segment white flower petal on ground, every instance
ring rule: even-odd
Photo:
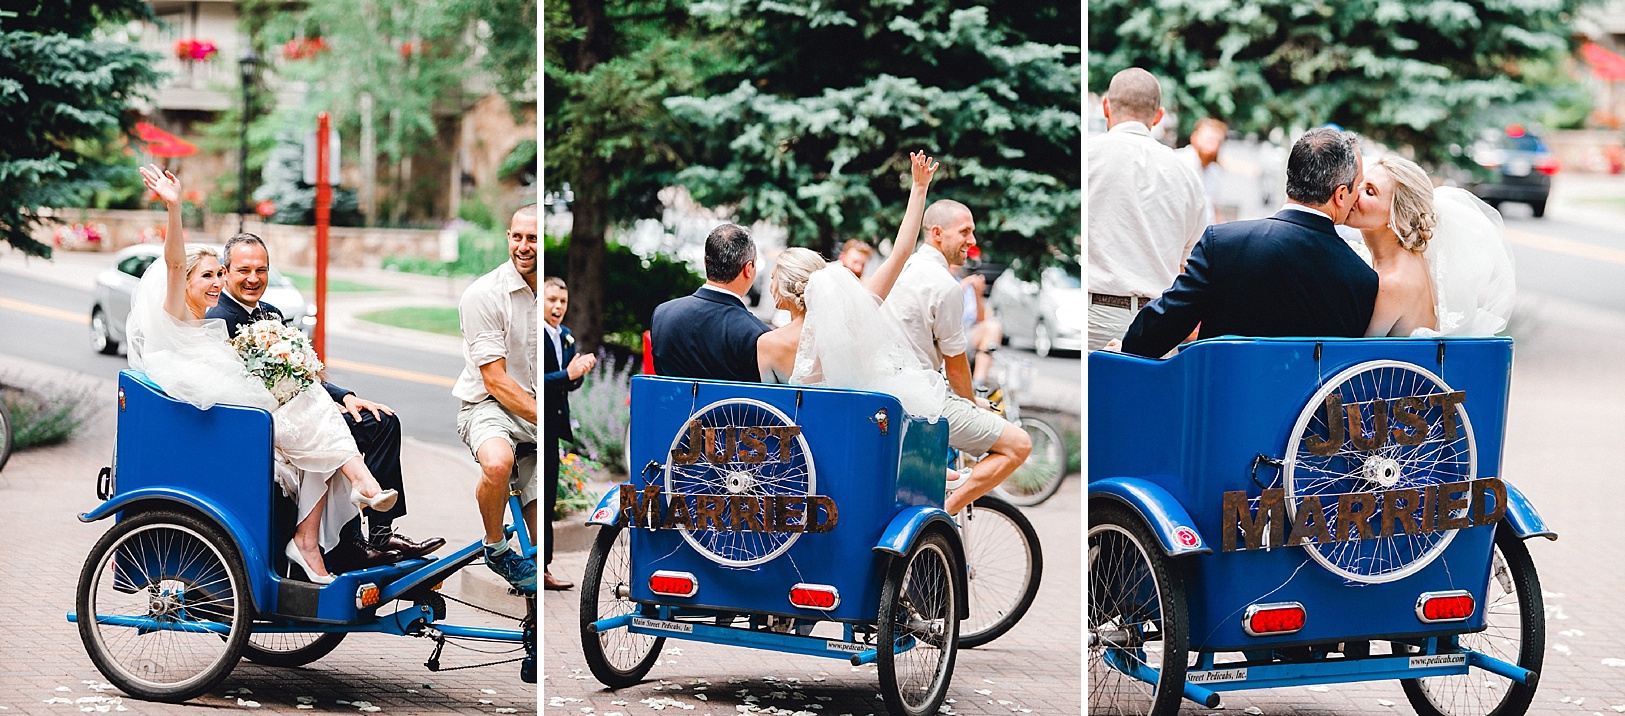
[[[1563,598],[1565,595],[1562,593],[1553,592],[1542,589],[1542,594],[1544,598],[1549,599],[1554,599]]]
[[[260,708],[261,706],[258,702],[250,700],[246,700],[239,698],[236,704],[238,707],[247,708]]]
[[[296,708],[302,710],[314,710],[315,706],[311,704],[306,704],[302,703],[296,705]]]
[[[381,708],[377,706],[369,706],[358,709],[362,712],[373,713],[381,711]]]
[[[1554,643],[1551,647],[1553,651],[1563,654],[1571,654],[1571,649],[1567,645],[1560,643]]]
[[[1308,691],[1319,693],[1325,693],[1330,691],[1329,687],[1325,686],[1317,685],[1315,686],[1310,686],[1306,687]]]
[[[1261,716],[1263,712],[1260,708],[1256,707],[1247,707],[1244,712],[1253,716]]]
[[[299,704],[314,704],[317,700],[313,697],[309,696],[297,696],[295,700]]]
[[[1394,702],[1386,699],[1378,699],[1377,702],[1380,706],[1389,707],[1394,706]]]
[[[1578,629],[1567,629],[1559,632],[1559,636],[1570,637],[1584,637],[1584,632]]]
[[[477,702],[481,704],[489,705],[495,703],[489,699],[478,699]]]
[[[1625,703],[1620,705],[1615,705],[1609,707],[1616,712],[1625,713]]]
[[[1573,699],[1571,696],[1565,696],[1559,700],[1560,703],[1571,703]]]
[[[367,701],[361,700],[351,702],[351,705],[359,709],[364,709],[373,706],[373,704]]]
[[[986,689],[978,689],[973,692],[983,696],[990,695],[993,691]]]
[[[484,689],[480,689],[481,693],[493,695],[498,694],[498,690],[486,688]]]
[[[1625,659],[1615,658],[1605,658],[1600,661],[1603,666],[1614,667],[1625,667]]]
[[[71,692],[72,690],[69,686],[57,686],[54,691],[59,692]]]

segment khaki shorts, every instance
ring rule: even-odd
[[[513,449],[520,443],[538,443],[536,425],[516,416],[492,397],[477,403],[463,403],[457,415],[457,429],[464,442],[476,456],[480,446],[493,439],[503,440]],[[536,454],[516,460],[517,476],[511,479],[510,488],[520,490],[522,504],[528,504],[537,500],[537,467]]]
[[[979,456],[987,452],[999,438],[1007,424],[1006,420],[991,412],[977,407],[975,403],[950,391],[943,405],[943,416],[949,424],[949,445],[973,456]]]

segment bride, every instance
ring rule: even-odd
[[[1414,162],[1389,154],[1367,166],[1357,202],[1346,224],[1361,231],[1379,279],[1379,290],[1366,336],[1492,336],[1504,330],[1515,299],[1514,270],[1500,214],[1467,191],[1450,187],[1434,188],[1427,174]]]
[[[134,295],[127,326],[130,363],[172,397],[206,409],[220,403],[258,407],[273,413],[277,480],[298,503],[297,527],[284,552],[292,563],[301,566],[310,582],[326,585],[335,579],[325,568],[321,552],[338,544],[340,527],[358,514],[360,503],[378,510],[389,510],[399,495],[393,490],[383,491],[367,469],[348,430],[322,387],[317,383],[280,406],[261,382],[249,376],[236,350],[229,345],[223,320],[202,318],[217,303],[224,284],[224,272],[213,250],[201,245],[185,245],[180,211],[181,183],[173,174],[151,165],[140,170],[147,187],[165,203],[169,215],[162,259],[147,269]],[[343,474],[348,482],[330,480],[336,472]]]
[[[908,369],[919,369],[913,354],[902,345],[900,328],[889,326],[878,305],[889,293],[918,242],[927,189],[937,164],[922,151],[910,154],[912,184],[909,200],[890,255],[867,281],[861,282],[851,271],[838,264],[827,265],[817,253],[803,248],[789,248],[779,255],[769,286],[777,307],[789,311],[791,322],[760,337],[758,344],[758,362],[763,382],[830,386],[886,392],[900,398],[909,413],[933,418],[940,414],[941,388],[930,388],[913,379],[898,379]]]

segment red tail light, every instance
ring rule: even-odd
[[[808,584],[796,584],[790,591],[789,600],[796,607],[826,611],[832,610],[838,606],[840,601],[838,592],[833,586]]]
[[[1255,637],[1288,634],[1294,633],[1302,629],[1306,621],[1306,611],[1301,604],[1294,602],[1286,603],[1258,604],[1249,606],[1245,613],[1243,623],[1244,632]]]
[[[682,572],[666,571],[657,571],[651,577],[649,583],[650,590],[658,595],[680,597],[693,597],[697,592],[697,581],[692,574]]]
[[[1550,176],[1554,175],[1560,170],[1560,162],[1554,157],[1548,157],[1541,160],[1535,164],[1535,169],[1541,173]]]
[[[1506,136],[1510,138],[1520,138],[1526,135],[1526,129],[1520,124],[1515,124],[1507,125],[1506,132]]]
[[[1417,616],[1422,622],[1430,623],[1467,620],[1474,612],[1475,606],[1473,597],[1469,592],[1462,590],[1456,591],[1432,592],[1422,594],[1419,598],[1416,610]]]

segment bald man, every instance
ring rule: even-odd
[[[1172,149],[1152,139],[1151,130],[1164,116],[1159,81],[1144,69],[1130,68],[1115,74],[1102,103],[1109,131],[1089,140],[1089,217],[1088,222],[1089,350],[1094,351],[1123,336],[1138,311],[1170,287],[1207,224],[1207,198],[1201,179]]]

